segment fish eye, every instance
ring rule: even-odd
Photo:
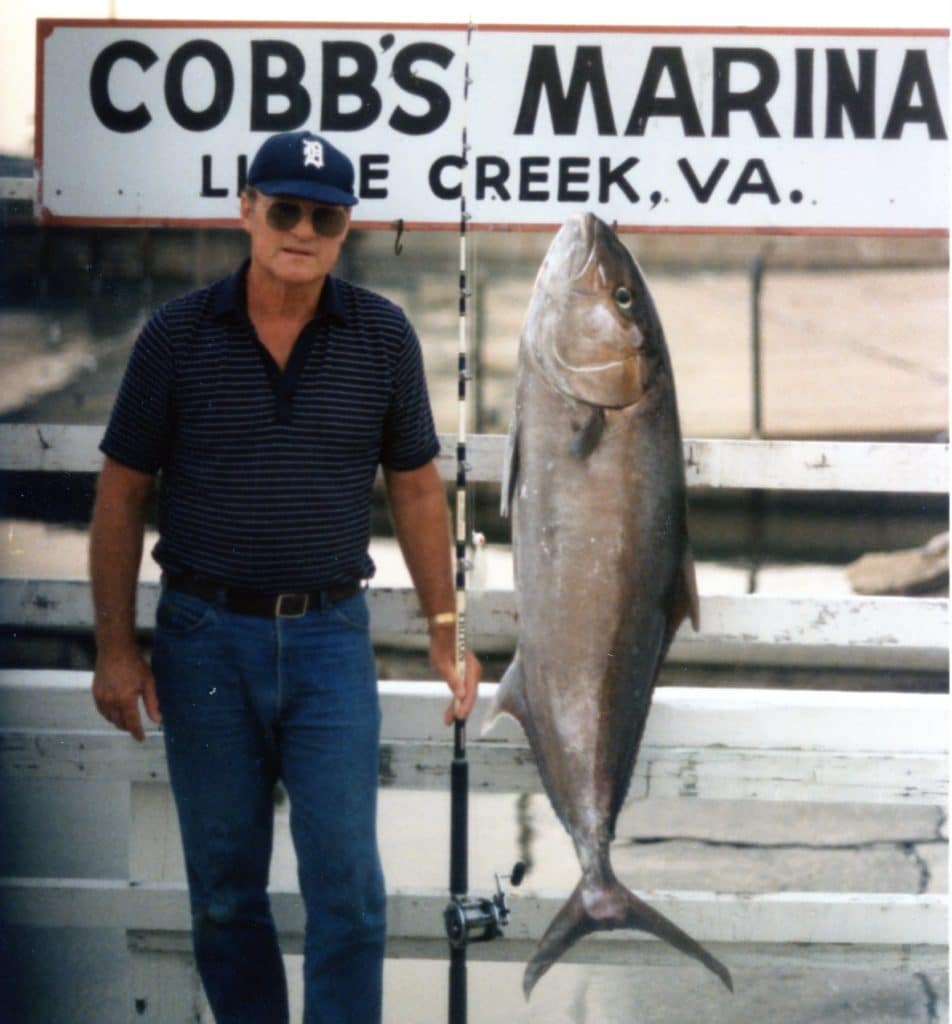
[[[614,293],[614,299],[619,308],[627,311],[632,307],[634,300],[632,292],[626,286],[619,286]]]

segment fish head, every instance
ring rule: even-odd
[[[538,273],[522,333],[539,367],[555,388],[572,398],[605,408],[622,408],[637,403],[652,389],[664,364],[664,342],[660,323],[644,277],[632,256],[608,225],[591,213],[577,215],[564,224],[552,242]]]

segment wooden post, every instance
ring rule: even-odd
[[[193,957],[187,953],[142,949],[130,941],[128,945],[131,964],[131,1000],[130,1021],[159,1024],[181,1023],[200,1024],[205,1019],[201,989]],[[132,886],[152,882],[180,881],[185,877],[179,829],[171,789],[167,782],[133,782],[131,786],[130,823],[129,879]]]

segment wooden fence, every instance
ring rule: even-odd
[[[696,799],[945,805],[948,785],[948,697],[942,694],[706,688],[659,688],[628,800],[657,796]],[[14,669],[0,672],[0,772],[6,779],[121,780],[131,787],[129,876],[112,880],[14,878],[0,879],[0,915],[12,925],[121,928],[126,931],[134,965],[132,1020],[169,1022],[201,1019],[201,998],[189,955],[188,897],[181,882],[170,881],[179,843],[160,736],[153,731],[141,746],[98,720],[89,695],[88,672]],[[947,898],[935,894],[651,892],[652,903],[733,964],[755,961],[878,965],[911,971],[946,963]],[[843,668],[948,671],[948,601],[944,598],[796,598],[701,595],[702,632],[681,629],[669,659],[698,666],[795,665],[817,673]],[[927,493],[948,492],[947,445],[688,440],[684,447],[690,487]],[[450,737],[438,728],[446,693],[441,685],[409,681],[381,683],[384,719],[380,786],[447,790]],[[0,426],[0,470],[96,472],[101,428],[23,424]],[[0,627],[90,631],[92,612],[88,583],[76,580],[0,579]],[[441,913],[447,893],[438,890],[389,892],[389,955],[440,957],[446,952]],[[520,731],[507,725],[469,747],[475,791],[536,792],[540,782]],[[508,938],[472,949],[475,958],[523,959],[567,894],[519,893]],[[664,963],[679,955],[639,933],[611,933],[577,945],[568,957],[578,961]],[[411,590],[372,588],[370,594],[375,638],[400,637],[424,632]],[[487,590],[471,593],[469,621],[474,643],[510,638],[515,634],[513,593]],[[287,952],[301,951],[304,912],[295,891],[274,891],[274,912]],[[499,480],[503,438],[481,435],[471,439],[472,480]],[[138,624],[149,630],[157,597],[155,585],[141,585]],[[455,438],[445,437],[441,465],[447,479],[455,474]],[[474,737],[495,687],[484,685],[471,732]]]

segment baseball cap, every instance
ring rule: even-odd
[[[247,184],[267,195],[289,195],[323,203],[352,206],[358,202],[354,192],[354,168],[349,158],[326,139],[309,131],[278,133],[265,140],[252,161],[247,177]]]

